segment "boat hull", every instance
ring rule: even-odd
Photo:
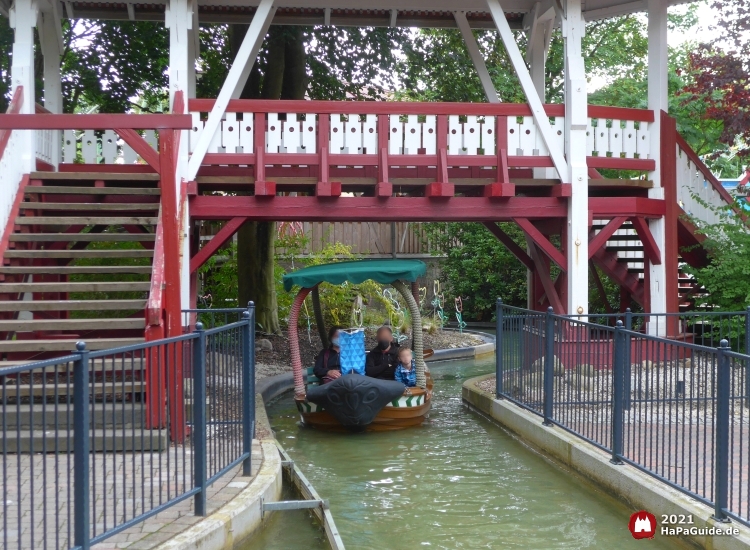
[[[411,388],[409,394],[401,396],[389,403],[379,411],[370,424],[364,427],[361,431],[371,432],[401,430],[421,425],[428,416],[431,406],[433,381],[428,373],[428,380],[427,389]],[[301,415],[302,421],[305,426],[328,431],[347,432],[352,430],[344,426],[330,413],[321,407],[304,399],[296,399],[295,403]]]

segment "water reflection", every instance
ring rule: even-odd
[[[627,531],[627,520],[631,511],[586,483],[534,453],[481,416],[468,411],[460,401],[461,385],[466,378],[492,371],[494,364],[492,360],[453,362],[432,366],[436,392],[430,417],[423,427],[400,432],[348,435],[328,434],[300,428],[296,412],[290,398],[270,407],[271,422],[281,442],[322,496],[327,498],[344,541],[348,548],[381,550],[429,546],[436,548],[603,548],[625,548],[638,546]],[[299,547],[299,522],[294,530],[289,522],[279,520],[276,534],[267,534],[266,540],[287,548],[319,547],[311,543]],[[649,541],[649,548],[669,548],[666,540]],[[295,530],[296,540],[284,540]]]

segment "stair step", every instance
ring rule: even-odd
[[[148,352],[137,351],[134,356],[129,357],[125,354],[118,355],[113,362],[112,357],[90,359],[89,364],[89,368],[90,372],[123,373],[127,374],[134,373],[140,376],[142,372],[143,361],[141,354],[145,356]],[[74,367],[73,362],[68,362],[36,370],[37,374],[69,374],[72,376]],[[29,365],[38,360],[22,360],[0,361],[0,368],[22,365]],[[54,395],[54,389],[50,389],[50,385],[48,382],[48,395]],[[0,404],[2,398],[1,394],[2,386],[0,384]],[[68,391],[58,388],[58,395],[63,391]]]
[[[156,188],[140,188],[118,187],[97,187],[75,186],[52,186],[44,185],[42,186],[27,186],[25,190],[25,195],[52,194],[62,194],[75,195],[79,194],[92,195],[160,195],[160,189]]]
[[[623,246],[614,245],[610,246],[606,246],[607,249],[614,252],[641,252],[644,250],[642,246]]]
[[[155,233],[149,233],[135,234],[127,233],[13,233],[10,237],[10,242],[151,242],[155,241]]]
[[[149,266],[56,266],[42,267],[20,266],[0,266],[0,274],[16,275],[31,274],[150,274],[153,269]]]
[[[644,262],[644,258],[636,258],[622,257],[618,257],[617,261],[620,262],[624,263],[628,263],[643,264]]]
[[[32,300],[15,300],[13,301],[0,301],[0,312],[17,311],[103,311],[128,310],[139,310],[145,308],[147,300]]]
[[[100,430],[94,430],[90,438],[90,448],[92,452],[99,451],[164,451],[168,449],[168,441],[167,430],[147,430],[139,428],[134,429]],[[40,430],[23,430],[19,432],[9,431],[5,433],[6,445],[6,453],[27,453],[32,452],[39,453],[44,450],[46,439],[46,449],[47,453],[72,451],[73,431],[62,431],[56,440],[54,436],[54,431],[46,433]]]
[[[60,180],[76,182],[81,181],[122,181],[133,182],[137,181],[152,182],[157,183],[160,179],[159,175],[154,173],[131,173],[109,172],[37,172],[31,172],[30,180]]]
[[[7,383],[4,385],[0,385],[0,401],[4,392],[6,398],[13,399],[18,396],[22,397],[61,396],[72,394],[73,390],[72,379],[71,384],[61,383],[57,385],[57,394],[55,394],[54,385],[50,382],[44,385],[40,382],[32,384],[17,384]],[[145,390],[146,384],[141,381],[125,380],[127,381],[117,381],[114,385],[110,382],[103,384],[93,384],[90,388],[91,393],[95,395],[128,394],[138,394]]]
[[[0,332],[54,331],[108,330],[145,329],[145,318],[114,318],[110,319],[102,318],[95,318],[93,319],[58,319],[0,320]]]
[[[150,290],[150,282],[146,281],[142,282],[64,282],[36,283],[32,282],[16,283],[0,283],[0,294],[28,292],[43,293],[72,292],[129,292],[146,291]]]
[[[66,430],[73,427],[73,405],[68,403],[44,404],[37,403],[6,406],[5,417],[6,426],[16,429],[27,430],[32,426],[36,429],[47,430]],[[145,418],[145,404],[137,403],[120,403],[115,404],[103,403],[95,403],[90,406],[90,417],[92,425],[99,428],[117,426],[122,429],[142,426]],[[56,396],[54,389],[51,384],[47,384],[47,395]],[[60,384],[56,395],[60,396],[59,389],[63,387],[67,388],[67,384]],[[2,391],[0,387],[0,399],[2,399]]]
[[[76,344],[79,340],[74,339],[60,340],[40,340],[8,340],[0,341],[0,353],[17,352],[68,352],[72,353],[76,348]],[[88,350],[101,350],[137,344],[144,342],[144,338],[101,338],[97,339],[86,340],[86,345]]]
[[[158,221],[158,217],[63,217],[55,216],[51,217],[47,216],[25,216],[21,217],[17,217],[15,221],[16,225],[103,225],[107,226],[116,225],[155,225]]]
[[[58,211],[92,211],[96,210],[109,211],[157,211],[160,207],[160,203],[73,203],[35,202],[25,202],[20,204],[20,210],[27,210]]]
[[[5,258],[32,258],[36,259],[41,258],[75,259],[88,258],[149,258],[153,257],[154,251],[145,249],[136,249],[124,250],[120,249],[110,250],[86,249],[82,250],[52,250],[43,249],[39,250],[8,250],[5,254]]]
[[[613,241],[640,241],[640,237],[637,235],[633,234],[629,234],[627,235],[612,235],[608,241],[608,242]]]
[[[628,273],[641,274],[645,273],[644,272],[644,268],[628,268]]]

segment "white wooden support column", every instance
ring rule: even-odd
[[[44,107],[53,113],[63,113],[63,107],[61,75],[62,34],[60,16],[57,9],[58,3],[53,1],[53,9],[41,12],[39,16],[39,35],[43,59],[44,97]],[[50,153],[50,163],[57,170],[60,159],[62,138],[60,130],[52,130],[52,147]]]
[[[485,62],[475,38],[466,17],[466,13],[462,11],[455,11],[454,18],[461,33],[473,64],[478,75],[488,101],[491,103],[499,103],[500,101],[490,76]]]
[[[661,128],[660,111],[668,111],[668,55],[667,36],[668,32],[667,3],[660,0],[648,0],[648,108],[654,111],[655,121],[650,126],[650,158],[656,162],[655,171],[648,176],[656,184],[649,191],[649,198],[664,199],[664,190],[662,183],[660,166]],[[650,311],[656,313],[665,312],[667,307],[666,296],[667,283],[666,276],[666,262],[662,261],[660,265],[649,265]],[[665,251],[665,218],[649,220],[649,227],[659,249]],[[658,328],[662,335],[666,334],[666,323],[658,323]],[[657,323],[649,323],[649,330],[656,334]]]
[[[198,37],[199,28],[197,4],[196,0],[170,0],[165,12],[165,26],[170,30],[170,54],[169,77],[170,109],[174,113],[174,99],[177,92],[182,90],[184,102],[183,113],[187,112],[189,99],[195,97],[195,61],[199,50]],[[183,309],[190,308],[190,271],[189,267],[190,249],[190,219],[189,212],[185,212],[181,229],[181,241],[182,255],[180,284],[181,292],[181,305]],[[180,205],[182,183],[187,181],[189,158],[189,131],[181,130],[175,181],[178,187],[175,194],[178,202],[178,214],[183,207],[188,209],[188,205]]]
[[[14,38],[11,70],[12,90],[23,85],[23,104],[20,112],[24,114],[33,114],[35,110],[34,42],[34,29],[37,25],[38,9],[36,0],[15,0],[10,10],[10,25],[14,30]],[[29,173],[35,169],[35,156],[36,147],[34,130],[22,130],[21,135],[22,145],[19,150],[24,151],[17,162],[21,163],[21,169],[23,173]]]
[[[530,73],[533,83],[542,102],[546,103],[546,64],[556,16],[556,11],[550,0],[543,3],[538,1],[524,18],[523,27],[527,37],[526,61],[530,68]],[[533,168],[533,177],[537,179],[553,179],[557,176],[553,168]]]
[[[195,146],[188,165],[187,180],[194,180],[213,137],[220,124],[230,100],[238,98],[249,75],[275,13],[272,0],[261,0],[221,90],[207,119],[203,130]]]
[[[587,113],[587,96],[585,70],[582,54],[582,39],[585,33],[585,22],[582,16],[581,0],[566,0],[561,20],[564,43],[565,78],[565,150],[570,170],[567,180],[572,184],[572,194],[568,201],[567,241],[568,277],[568,314],[588,314],[588,281],[589,277],[588,228],[589,213],[588,206],[588,174],[586,145]]]
[[[506,48],[507,52],[528,102],[536,125],[543,139],[562,182],[568,183],[569,168],[563,151],[554,139],[553,131],[541,100],[535,88],[529,72],[515,39],[499,0],[486,0],[491,15]]]

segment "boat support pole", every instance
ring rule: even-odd
[[[304,399],[306,394],[303,375],[299,344],[298,327],[298,322],[300,310],[308,293],[310,292],[311,288],[302,288],[295,298],[290,311],[289,320],[289,342],[294,381],[294,390],[295,398]]]
[[[414,349],[414,355],[416,370],[417,386],[426,390],[426,365],[424,360],[423,339],[421,316],[418,304],[413,295],[411,289],[402,281],[398,280],[393,282],[393,287],[402,295],[408,306],[412,321],[412,334]]]

